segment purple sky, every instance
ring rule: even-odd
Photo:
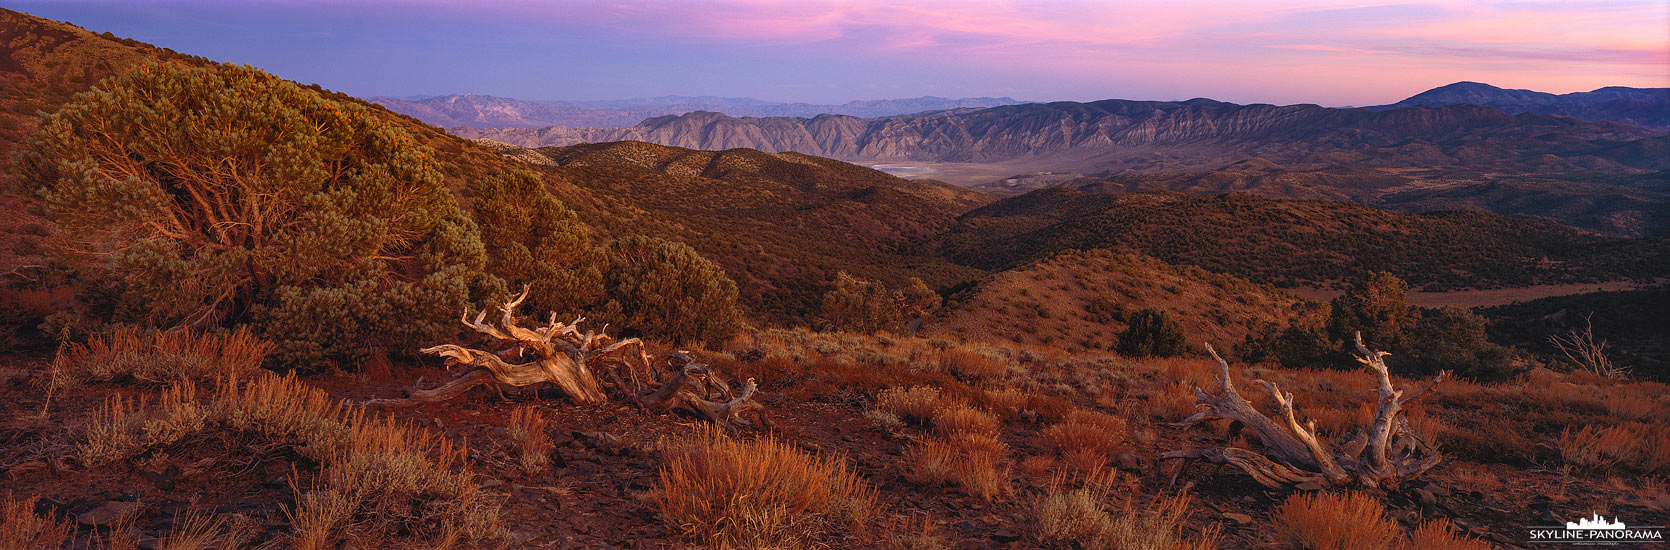
[[[239,2],[44,2],[24,0],[8,7],[219,60],[257,65],[286,78],[363,96],[474,93],[533,99],[610,99],[672,95],[713,95],[822,103],[919,96],[1009,96],[1024,100],[1173,99],[1205,97],[1242,103],[1388,104],[1431,87],[1462,80],[1561,93],[1612,85],[1670,87],[1670,1],[1520,2],[1248,2],[1244,1],[1028,2],[723,1],[719,2]]]

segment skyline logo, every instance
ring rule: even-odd
[[[1577,522],[1566,522],[1566,530],[1595,529],[1625,529],[1626,525],[1614,516],[1613,522],[1608,523],[1602,516],[1594,512],[1592,518],[1585,518],[1581,519]]]
[[[1533,526],[1528,533],[1526,542],[1536,544],[1566,544],[1580,546],[1616,546],[1622,544],[1661,544],[1665,543],[1664,526],[1638,526],[1630,529],[1616,514],[1609,520],[1597,512],[1591,512],[1591,516],[1573,521],[1566,522],[1564,526]]]

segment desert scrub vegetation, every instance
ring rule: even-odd
[[[60,389],[88,382],[112,382],[158,384],[181,382],[208,382],[220,377],[246,375],[256,372],[273,348],[273,344],[255,336],[246,328],[206,333],[189,329],[143,332],[135,326],[120,327],[105,335],[95,335],[84,343],[67,343],[62,346],[49,371],[52,385]]]
[[[366,540],[397,536],[416,540],[493,542],[503,537],[496,507],[480,499],[465,460],[465,450],[433,432],[369,414],[362,408],[347,406],[294,377],[263,374],[244,384],[231,376],[218,381],[212,398],[199,399],[196,385],[176,383],[155,397],[112,397],[94,413],[76,455],[84,467],[95,468],[132,460],[152,451],[164,452],[189,447],[196,438],[233,437],[254,447],[285,446],[322,467],[309,481],[297,480],[296,506],[291,512],[294,542],[297,548],[328,548],[347,538]]]
[[[1009,453],[1009,446],[1001,441],[992,433],[955,432],[948,435],[925,437],[906,448],[904,453],[907,466],[905,477],[914,482],[929,485],[953,486],[970,495],[990,501],[1011,491],[1009,470],[1005,463]]]
[[[89,274],[87,284],[114,285],[99,291],[111,298],[94,315],[166,326],[216,327],[246,321],[276,345],[274,357],[295,365],[358,364],[376,350],[403,351],[457,330],[451,319],[473,294],[493,290],[478,232],[442,181],[438,161],[403,130],[386,124],[364,106],[336,101],[251,67],[224,65],[188,69],[150,62],[78,95],[41,121],[40,128],[19,157],[14,181],[38,199],[49,221],[95,248],[118,251],[100,273]]]
[[[1060,422],[1040,432],[1040,437],[1045,448],[1058,452],[1066,463],[1086,472],[1096,471],[1129,445],[1129,430],[1125,419],[1098,412],[1085,410],[1073,410]]]
[[[1182,326],[1169,312],[1150,308],[1145,308],[1132,313],[1127,320],[1129,326],[1117,337],[1116,349],[1120,354],[1133,357],[1170,357],[1184,354],[1186,346]]]
[[[13,549],[53,549],[60,548],[73,532],[73,524],[69,521],[36,514],[35,510],[38,497],[21,498],[8,490],[6,495],[0,499],[0,548]]]
[[[939,389],[928,386],[917,386],[908,388],[887,388],[877,394],[876,403],[879,410],[890,413],[901,419],[920,425],[926,425],[932,420],[941,406],[941,395]]]
[[[547,430],[548,422],[537,407],[530,405],[522,405],[513,409],[509,418],[507,430],[516,450],[520,467],[525,475],[532,476],[543,473],[549,469],[551,462],[550,458],[554,445]]]
[[[876,489],[846,465],[844,458],[810,455],[770,436],[749,440],[733,439],[717,429],[704,428],[663,448],[663,464],[652,497],[663,519],[692,542],[715,548],[795,547],[799,541],[817,534],[816,530],[838,528],[867,529],[877,504]]]
[[[1274,510],[1272,519],[1278,538],[1293,547],[1305,550],[1418,550],[1432,548],[1463,550],[1484,550],[1490,548],[1489,544],[1457,533],[1447,520],[1440,519],[1423,522],[1406,535],[1396,522],[1386,517],[1383,505],[1369,493],[1353,492],[1339,494],[1307,492],[1292,495]]]
[[[1649,474],[1670,469],[1670,435],[1662,427],[1638,422],[1629,422],[1608,427],[1586,426],[1579,429],[1568,427],[1561,433],[1555,445],[1566,464],[1595,471],[1605,471],[1621,465]]]
[[[913,321],[922,319],[941,304],[942,298],[918,278],[911,277],[904,286],[896,289],[889,289],[880,282],[851,275],[840,270],[831,284],[832,288],[823,295],[818,320],[822,327],[830,330],[869,334],[880,331],[899,332]]]
[[[1102,471],[1085,474],[1079,486],[1074,489],[1066,476],[1054,476],[1040,501],[1035,505],[1036,535],[1039,542],[1051,548],[1080,548],[1086,550],[1208,550],[1218,547],[1217,528],[1210,528],[1191,539],[1182,535],[1181,528],[1187,518],[1190,499],[1186,494],[1159,496],[1138,504],[1139,498],[1133,495],[1117,508],[1110,507],[1118,474]]]

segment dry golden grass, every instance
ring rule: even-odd
[[[1060,423],[1043,430],[1040,434],[1044,446],[1060,453],[1065,462],[1083,471],[1090,471],[1098,468],[1128,447],[1129,431],[1124,419],[1102,413],[1084,410],[1074,410]]]
[[[118,329],[108,335],[92,337],[86,344],[71,344],[61,349],[53,364],[51,385],[58,388],[71,387],[88,381],[117,382],[167,383],[181,381],[208,381],[225,375],[250,373],[258,368],[273,348],[273,344],[255,336],[244,327],[231,332],[207,333],[179,330],[143,334],[132,328]]]
[[[230,377],[219,381],[213,399],[198,400],[194,383],[172,385],[155,400],[112,398],[95,412],[78,450],[81,463],[92,467],[129,459],[151,450],[188,442],[212,431],[263,440],[251,442],[291,444],[298,453],[324,466],[309,489],[297,497],[298,508],[292,511],[295,543],[298,548],[332,548],[348,530],[363,538],[403,532],[416,539],[441,540],[452,536],[482,543],[503,537],[496,508],[480,500],[465,463],[465,450],[435,433],[387,418],[368,416],[363,408],[350,408],[292,376],[267,375],[242,384]]]
[[[807,454],[769,436],[747,441],[733,439],[714,429],[705,429],[667,448],[654,499],[663,518],[689,539],[712,548],[792,547],[811,528],[808,516],[816,516],[858,527],[866,526],[876,505],[877,492],[839,458],[828,458]]]
[[[1441,518],[1423,522],[1410,532],[1408,540],[1399,546],[1399,550],[1425,550],[1430,549],[1453,550],[1491,550],[1491,545],[1478,539],[1459,534],[1449,520]]]
[[[159,548],[163,550],[216,550],[238,548],[243,537],[224,518],[214,518],[202,513],[189,513],[183,518],[176,518],[172,530],[160,541]]]
[[[1618,464],[1629,462],[1640,454],[1644,437],[1625,425],[1620,425],[1606,428],[1587,426],[1575,431],[1568,427],[1561,435],[1556,444],[1562,458],[1566,463],[1576,467],[1599,471],[1609,469]]]
[[[509,418],[508,432],[517,449],[519,464],[524,474],[531,476],[546,472],[550,465],[550,455],[554,447],[547,430],[547,420],[540,412],[538,408],[532,405],[524,405],[514,408]]]
[[[1079,488],[1069,489],[1063,476],[1054,478],[1036,507],[1037,537],[1041,543],[1052,547],[1091,550],[1202,550],[1216,548],[1219,535],[1214,526],[1192,540],[1183,536],[1180,530],[1188,515],[1189,496],[1182,494],[1157,497],[1139,507],[1136,498],[1130,498],[1115,512],[1106,503],[1110,500],[1113,477],[1091,474]]]
[[[1158,420],[1167,421],[1179,421],[1192,415],[1199,411],[1195,404],[1196,398],[1193,392],[1193,384],[1180,380],[1162,387],[1147,399],[1147,407],[1152,417]]]
[[[877,395],[877,407],[881,410],[891,413],[902,419],[924,426],[933,418],[935,411],[942,406],[940,390],[934,387],[918,386],[909,388],[889,388],[882,391]]]
[[[963,377],[975,379],[983,379],[1000,378],[1008,371],[1008,365],[1005,361],[984,355],[975,350],[964,347],[953,347],[941,351],[939,355],[939,362],[944,369]]]
[[[1275,533],[1279,539],[1293,547],[1308,550],[1382,550],[1393,548],[1400,542],[1401,533],[1397,524],[1385,517],[1384,509],[1380,502],[1368,494],[1353,492],[1340,495],[1321,493],[1299,493],[1291,496],[1276,508],[1273,515]]]
[[[57,549],[70,537],[74,527],[69,521],[36,515],[34,510],[38,497],[18,498],[8,491],[6,497],[0,500],[0,548],[11,549]]]
[[[1603,403],[1609,414],[1622,420],[1631,421],[1638,421],[1643,420],[1659,412],[1661,405],[1658,401],[1657,396],[1644,391],[1636,391],[1619,389],[1606,394]]]
[[[952,546],[937,533],[937,526],[928,515],[922,513],[918,521],[907,520],[888,529],[888,542],[890,547],[899,550],[947,550]]]
[[[990,434],[982,433],[956,432],[947,436],[926,438],[906,448],[905,459],[909,467],[905,477],[916,483],[959,487],[965,493],[987,500],[991,500],[1009,491],[1009,471],[1001,465],[1008,455],[1009,447]]]
[[[1028,399],[1027,393],[1013,388],[997,388],[984,390],[977,395],[976,399],[1001,419],[1007,421],[1020,417],[1022,412],[1027,409]]]
[[[998,419],[990,413],[964,404],[951,404],[940,408],[933,413],[933,427],[942,434],[951,434],[962,432],[981,434],[996,434],[999,424]]]

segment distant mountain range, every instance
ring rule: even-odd
[[[1603,87],[1589,92],[1554,94],[1521,89],[1505,89],[1487,84],[1464,81],[1432,89],[1393,104],[1368,108],[1378,110],[1417,106],[1437,107],[1460,104],[1470,104],[1495,108],[1511,114],[1534,113],[1565,115],[1584,120],[1621,122],[1654,129],[1670,129],[1670,88]]]
[[[829,105],[776,102],[747,98],[671,96],[620,100],[581,101],[536,101],[472,94],[439,96],[373,97],[370,101],[436,126],[447,127],[490,128],[499,127],[534,128],[559,126],[609,128],[635,125],[648,118],[702,111],[720,112],[735,116],[760,117],[814,117],[821,114],[837,114],[865,118],[969,108],[981,108],[1021,103],[1009,97],[947,98],[928,96],[904,99],[861,100]]]
[[[1477,168],[1537,163],[1537,170],[1585,170],[1622,168],[1621,164],[1593,153],[1600,149],[1661,134],[1653,130],[1612,122],[1586,122],[1567,117],[1527,113],[1514,116],[1493,108],[1465,105],[1387,109],[1337,109],[1311,105],[1241,105],[1205,99],[1176,102],[1107,100],[1085,103],[1069,102],[1037,103],[866,119],[842,114],[811,117],[736,117],[708,111],[657,117],[627,128],[542,128],[454,129],[462,137],[488,139],[528,147],[631,140],[703,150],[750,148],[771,152],[791,151],[852,161],[993,163],[1024,160],[1054,171],[1124,169],[1186,171],[1209,169],[1250,157],[1307,162],[1372,166],[1430,166],[1436,164],[1464,164]],[[1670,158],[1652,157],[1637,160],[1640,169],[1670,169]]]

